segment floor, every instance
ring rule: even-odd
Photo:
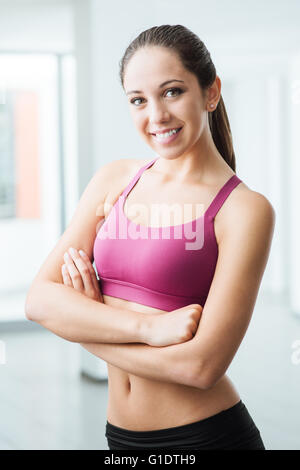
[[[7,328],[0,327],[0,340],[5,346],[5,363],[0,365],[0,449],[50,449],[68,450],[77,449],[108,449],[104,435],[106,418],[107,392],[107,381],[98,382],[87,378],[80,373],[80,345],[65,341],[37,325],[27,322],[25,329],[13,327]],[[284,302],[273,297],[260,295],[255,307],[251,322],[245,337],[228,371],[228,375],[233,381],[261,433],[266,449],[275,450],[281,449],[300,450],[300,351],[297,357],[293,345],[298,340],[298,349],[300,350],[300,317],[291,314],[284,306]]]

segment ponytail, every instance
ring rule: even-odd
[[[221,94],[218,104],[216,108],[213,112],[209,112],[208,117],[210,129],[212,137],[217,149],[224,159],[234,172],[236,171],[235,153],[234,153],[231,130],[228,118],[223,99]]]

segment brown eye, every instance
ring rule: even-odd
[[[130,102],[131,104],[135,104],[136,101],[141,100],[143,99],[141,98],[133,98]]]
[[[165,94],[169,93],[170,92],[172,93],[171,98],[174,97],[178,96],[183,93],[183,90],[177,87],[175,88],[171,88],[167,90]],[[136,106],[138,106],[144,103],[135,103],[139,101],[143,101],[143,98],[140,98],[136,97],[131,100],[130,103]]]
[[[176,93],[175,96],[177,96],[183,93],[183,92],[184,91],[179,88],[170,88],[172,89],[168,89],[166,92],[166,93],[173,92],[171,93]]]

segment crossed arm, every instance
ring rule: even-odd
[[[192,340],[183,343],[162,347],[154,347],[146,344],[134,343],[126,344],[92,343],[80,343],[84,348],[96,356],[111,364],[124,370],[129,373],[148,379],[172,383],[177,383],[192,386],[194,379],[193,361],[191,361],[191,344]]]
[[[198,329],[193,339],[184,343],[163,347],[153,347],[145,344],[133,343],[129,344],[91,343],[80,343],[85,349],[109,363],[135,375],[149,379],[183,384],[203,389],[211,388],[223,376],[230,364],[247,330],[255,304],[261,281],[268,259],[273,235],[275,220],[275,212],[266,198],[258,193],[252,193],[244,204],[238,204],[231,215],[232,219],[228,224],[228,233],[224,233],[219,246],[219,254],[214,277],[201,317]]]

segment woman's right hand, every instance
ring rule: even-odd
[[[193,338],[197,330],[203,308],[200,304],[191,304],[184,307],[166,313],[155,315],[149,315],[150,324],[149,337],[146,343],[152,346],[165,346],[182,343],[188,341]]]

